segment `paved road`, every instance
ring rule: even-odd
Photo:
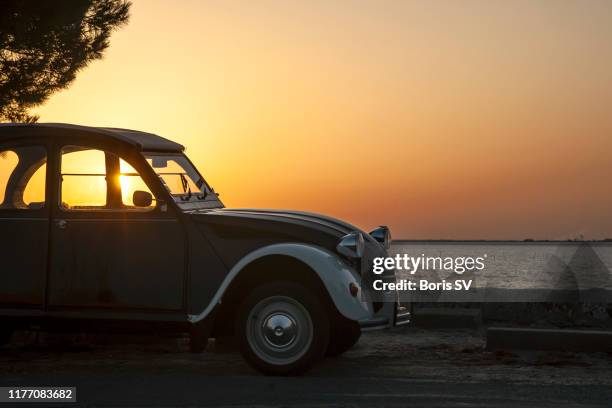
[[[552,406],[557,407],[612,406],[612,355],[596,355],[536,353],[518,355],[507,353],[492,353],[482,350],[483,340],[480,332],[458,331],[422,331],[411,328],[365,335],[357,347],[340,358],[325,360],[307,375],[299,378],[277,378],[260,376],[245,365],[237,353],[212,350],[199,355],[189,354],[183,341],[167,340],[143,344],[105,344],[101,345],[45,344],[34,346],[15,346],[0,353],[0,385],[77,385],[80,406],[274,406],[329,407],[341,406],[362,407],[391,406],[487,407],[491,406],[514,407]]]

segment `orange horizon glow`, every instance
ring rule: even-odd
[[[320,212],[348,220],[368,230],[382,223],[390,226],[395,238],[430,239],[567,239],[582,235],[593,240],[612,236],[612,188],[608,180],[612,172],[612,43],[612,3],[600,2],[543,1],[335,2],[258,2],[136,1],[133,5],[129,24],[112,35],[105,57],[79,73],[75,82],[34,111],[41,121],[129,128],[156,133],[187,146],[186,152],[228,207],[288,208]]]

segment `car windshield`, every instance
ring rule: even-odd
[[[201,176],[197,170],[185,156],[181,154],[144,153],[145,159],[158,176],[162,183],[169,192],[177,204],[184,210],[194,210],[206,208],[216,208],[223,207],[217,195]]]

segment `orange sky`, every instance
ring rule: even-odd
[[[124,127],[154,132],[187,145],[187,152],[229,207],[293,208],[328,213],[367,228],[388,223],[395,237],[413,238],[566,239],[582,234],[589,238],[612,237],[612,43],[612,3],[605,1],[340,1],[137,1],[133,4],[130,23],[113,35],[104,59],[83,70],[69,89],[57,94],[37,110],[41,121]]]

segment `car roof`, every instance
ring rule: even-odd
[[[61,137],[61,133],[56,133],[52,130],[60,130],[84,137],[90,136],[97,139],[101,137],[106,137],[127,143],[140,150],[145,151],[184,152],[184,146],[162,137],[154,134],[133,130],[117,128],[103,127],[94,127],[60,123],[35,123],[31,124],[19,123],[0,123],[0,141],[10,139],[17,138],[21,136],[30,136],[45,135],[52,136],[56,134]]]

